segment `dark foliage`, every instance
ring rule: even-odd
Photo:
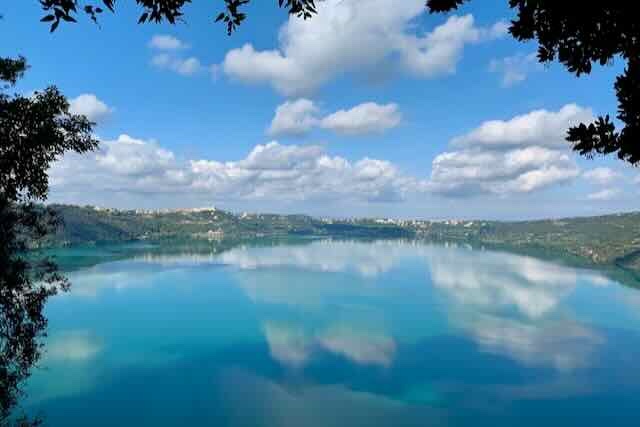
[[[97,23],[97,16],[105,11],[103,7],[115,13],[116,0],[88,0],[84,1],[74,0],[38,0],[46,14],[40,21],[50,23],[50,31],[55,31],[61,22],[76,22],[75,15],[81,10]],[[183,7],[192,0],[135,0],[136,4],[141,7],[142,12],[137,23],[153,22],[158,23],[165,21],[174,24],[183,17]],[[247,5],[252,0],[217,0],[224,3],[224,10],[215,15],[215,22],[221,22],[225,24],[229,35],[246,19],[246,14],[241,11],[241,7]],[[307,19],[316,13],[315,0],[277,0],[279,7],[284,7],[290,14]]]
[[[68,283],[51,260],[27,251],[37,245],[50,231],[59,225],[53,211],[33,203],[46,198],[48,191],[47,170],[52,162],[66,151],[85,152],[95,148],[98,142],[91,137],[92,125],[85,117],[68,114],[68,103],[54,86],[28,97],[4,93],[24,74],[27,67],[25,59],[0,58],[0,81],[2,89],[0,93],[0,427],[12,425],[23,426],[36,424],[14,414],[22,384],[41,355],[41,338],[45,335],[47,322],[43,312],[47,299],[58,291],[67,289]]]
[[[594,123],[580,125],[569,129],[567,139],[580,154],[591,157],[597,154],[615,154],[621,159],[633,164],[640,162],[640,23],[635,2],[620,0],[603,1],[509,0],[509,6],[517,12],[517,18],[511,22],[510,32],[514,38],[520,41],[538,40],[538,60],[543,63],[557,60],[577,76],[590,73],[594,63],[605,65],[619,57],[628,62],[623,74],[617,77],[615,87],[618,103],[617,119],[622,123],[622,129],[618,131],[608,115],[597,119]],[[446,12],[457,8],[467,0],[427,0],[427,6],[431,12]]]

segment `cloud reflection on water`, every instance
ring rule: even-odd
[[[574,290],[579,281],[591,282],[598,286],[605,284],[607,280],[596,273],[576,270],[527,257],[503,253],[483,253],[471,251],[438,251],[430,257],[430,266],[434,285],[446,293],[452,306],[450,311],[453,323],[462,328],[485,351],[506,356],[527,365],[542,365],[565,371],[587,367],[596,347],[603,343],[603,338],[590,328],[572,319],[572,315],[560,305]]]
[[[390,366],[396,353],[396,344],[393,338],[382,331],[374,330],[359,330],[354,325],[332,324],[325,330],[316,333],[304,329],[303,325],[265,321],[264,326],[264,331],[271,355],[274,359],[285,365],[296,368],[300,368],[306,365],[312,358],[315,352],[322,351],[341,356],[356,364],[367,365]]]
[[[102,344],[98,338],[92,335],[90,331],[82,330],[74,330],[54,335],[47,342],[44,364],[48,361],[57,361],[80,362],[92,359],[98,355],[102,349]]]
[[[222,254],[220,260],[243,271],[238,282],[255,303],[288,305],[304,312],[315,306],[320,312],[325,304],[335,304],[336,296],[366,298],[374,296],[391,299],[390,288],[369,282],[409,259],[423,262],[432,284],[448,302],[446,312],[450,322],[479,345],[481,350],[505,356],[527,365],[542,365],[565,371],[586,367],[592,354],[604,339],[588,327],[575,320],[561,303],[574,292],[578,283],[587,283],[596,286],[606,286],[611,282],[598,273],[566,267],[520,255],[451,247],[446,248],[399,241],[362,242],[318,241],[305,245],[260,248],[242,247]],[[304,365],[314,350],[319,348],[344,355],[355,363],[391,365],[396,345],[392,336],[376,331],[359,334],[348,324],[338,328],[328,326],[322,334],[308,334],[301,325],[275,328],[267,321],[266,338],[276,359],[294,366]],[[269,275],[269,271],[283,267],[315,272],[354,273],[359,279],[314,280],[312,276],[304,281],[291,280],[289,275]],[[331,318],[324,321],[331,326]]]
[[[289,366],[302,367],[318,351],[325,351],[345,357],[355,363],[391,366],[396,352],[396,340],[388,331],[384,305],[399,297],[403,304],[423,304],[425,310],[431,310],[433,301],[415,301],[393,293],[393,285],[377,279],[408,262],[427,270],[427,281],[446,301],[443,309],[451,325],[476,342],[483,351],[506,356],[521,363],[545,365],[561,370],[569,370],[587,366],[590,355],[603,340],[598,334],[576,320],[562,304],[574,291],[579,282],[603,287],[611,283],[606,277],[594,272],[569,268],[525,256],[455,247],[432,246],[410,241],[379,241],[373,242],[320,240],[307,243],[264,247],[241,246],[219,254],[190,254],[168,255],[150,253],[135,258],[136,274],[100,265],[77,274],[72,295],[94,297],[104,289],[122,290],[152,286],[154,275],[200,265],[228,265],[236,269],[234,276],[238,285],[256,305],[285,307],[299,319],[313,317],[318,325],[311,327],[304,321],[278,321],[268,316],[262,319],[263,331],[274,359]],[[366,316],[344,300],[358,300],[358,307],[367,306]],[[372,298],[385,301],[378,306],[372,303]],[[163,265],[163,271],[157,272],[153,265]],[[371,312],[376,320],[366,319]]]

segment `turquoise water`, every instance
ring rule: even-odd
[[[123,259],[104,258],[105,262],[72,271],[73,290],[52,300],[47,309],[51,328],[45,358],[30,382],[24,408],[43,417],[47,426],[533,426],[640,425],[640,291],[618,285],[596,271],[578,270],[518,255],[405,242],[313,242],[269,247],[237,247],[219,254],[162,254],[141,247]]]

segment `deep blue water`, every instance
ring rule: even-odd
[[[73,291],[53,298],[47,309],[51,327],[46,356],[30,383],[25,408],[43,417],[47,426],[433,426],[640,426],[640,291],[622,286],[593,271],[579,270],[512,254],[400,242],[313,242],[272,247],[239,247],[218,255],[189,254],[170,256],[141,251],[128,259],[106,262],[72,272]]]

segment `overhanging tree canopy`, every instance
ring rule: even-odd
[[[46,199],[49,187],[47,171],[50,165],[64,153],[70,151],[81,153],[94,149],[98,144],[92,135],[93,124],[85,117],[70,114],[67,99],[53,86],[29,96],[11,95],[6,92],[24,75],[27,66],[25,58],[0,58],[0,427],[12,425],[29,426],[28,421],[13,414],[20,392],[20,387],[41,355],[41,337],[45,335],[47,322],[43,312],[47,299],[58,291],[68,287],[68,280],[58,272],[56,264],[49,259],[25,253],[58,224],[51,210],[32,203]]]

